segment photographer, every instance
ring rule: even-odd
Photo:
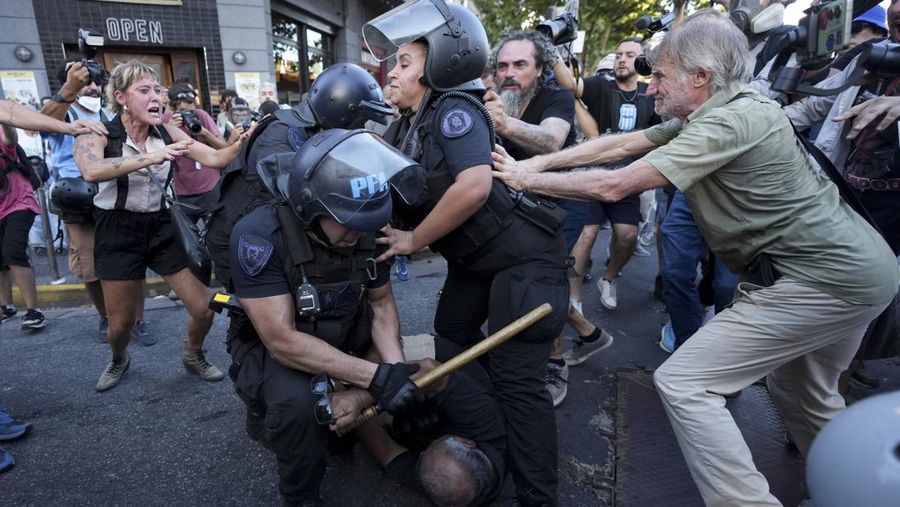
[[[175,158],[174,189],[179,202],[186,205],[182,208],[192,223],[202,220],[215,208],[218,199],[217,184],[220,178],[221,169],[204,165],[185,156]],[[196,107],[196,94],[189,84],[175,83],[169,88],[168,95],[173,111],[163,114],[163,122],[177,128],[200,143],[220,150],[229,146],[222,136],[213,118],[205,111]],[[193,273],[207,287],[211,280],[211,269]],[[235,132],[237,138],[243,131]]]
[[[726,16],[709,9],[697,13],[667,35],[651,54],[653,77],[648,92],[656,98],[656,112],[674,119],[644,131],[590,141],[551,156],[542,156],[518,163],[504,157],[501,148],[495,155],[496,176],[518,188],[565,197],[611,201],[628,194],[673,183],[691,203],[697,224],[712,250],[731,270],[743,273],[736,301],[694,334],[654,373],[654,381],[696,485],[707,505],[781,505],[770,492],[765,478],[757,471],[748,448],[724,402],[723,395],[743,389],[765,375],[770,394],[799,450],[805,455],[820,428],[845,407],[836,383],[855,353],[868,323],[890,303],[900,282],[895,255],[877,232],[844,201],[831,181],[815,173],[780,105],[754,92],[749,84],[754,66],[745,37]],[[562,175],[530,171],[557,166],[591,165],[649,152],[620,171],[593,170]]]
[[[233,144],[239,137],[244,132],[250,129],[251,125],[257,121],[258,114],[253,111],[245,100],[239,97],[235,97],[229,106],[228,119],[224,133],[225,138],[228,140],[228,144]]]

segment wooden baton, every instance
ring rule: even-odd
[[[549,303],[545,303],[507,325],[500,330],[460,353],[446,362],[441,364],[431,371],[414,381],[417,387],[424,390],[441,377],[450,373],[476,359],[526,329],[552,312],[552,307]],[[378,415],[380,411],[377,405],[373,405],[364,410],[349,427],[341,431],[342,434],[352,431]]]

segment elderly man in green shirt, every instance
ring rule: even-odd
[[[499,149],[495,156],[495,176],[516,188],[564,198],[610,201],[670,182],[683,191],[693,207],[695,219],[713,252],[735,272],[742,272],[763,253],[781,276],[768,288],[742,281],[733,305],[698,331],[655,372],[654,380],[690,470],[707,505],[780,505],[752,461],[751,454],[725,405],[722,394],[733,393],[766,376],[770,393],[798,447],[805,455],[819,429],[845,406],[837,390],[838,377],[853,357],[868,323],[884,309],[899,288],[897,260],[881,236],[840,198],[836,186],[814,170],[779,105],[753,91],[748,85],[753,67],[745,36],[722,13],[700,11],[669,33],[651,55],[655,72],[647,94],[654,95],[656,112],[674,119],[647,130],[594,140],[561,152],[516,162]],[[618,171],[594,170],[561,174],[541,173],[546,169],[595,165],[646,153],[641,159]]]

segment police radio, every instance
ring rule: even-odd
[[[317,315],[320,311],[320,301],[318,291],[315,286],[307,282],[304,274],[303,281],[296,290],[295,295],[295,305],[298,315],[302,317],[309,317]]]

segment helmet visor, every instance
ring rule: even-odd
[[[415,0],[403,4],[385,13],[364,25],[363,30],[363,37],[368,48],[378,61],[386,60],[395,54],[400,46],[414,41],[429,33],[448,21],[431,0]]]
[[[309,174],[307,178],[310,190],[318,199],[329,214],[342,224],[359,231],[374,231],[384,226],[389,219],[391,211],[389,185],[395,176],[408,170],[423,169],[416,162],[408,158],[371,132],[360,130],[348,136],[332,148]],[[401,182],[407,194],[413,193],[412,186],[419,180],[424,187],[424,172],[421,180],[406,178]]]

